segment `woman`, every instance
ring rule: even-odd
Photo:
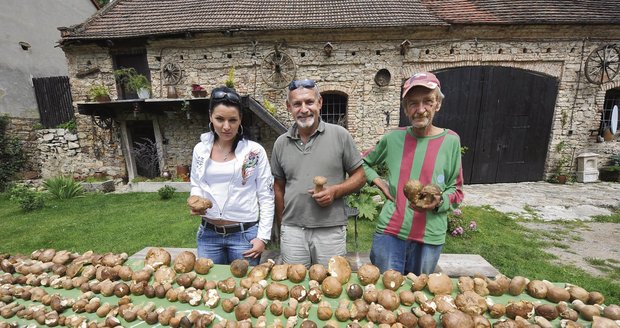
[[[212,90],[209,109],[210,131],[201,135],[201,141],[194,147],[191,171],[191,195],[196,195],[211,201],[213,206],[201,214],[190,209],[191,215],[201,215],[202,221],[197,233],[198,256],[212,259],[215,264],[228,264],[236,259],[245,258],[253,265],[258,265],[261,254],[270,238],[274,212],[273,179],[265,150],[262,146],[243,137],[241,98],[234,90],[226,87],[219,87]]]

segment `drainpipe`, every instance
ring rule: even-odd
[[[571,111],[570,121],[568,134],[569,136],[573,134],[573,126],[574,114],[578,93],[580,89],[580,84],[582,72],[582,66],[584,65],[583,61],[584,59],[585,43],[588,38],[583,38],[582,41],[582,47],[581,52],[580,65],[579,70],[577,74],[577,84],[576,89],[574,95],[573,105]]]

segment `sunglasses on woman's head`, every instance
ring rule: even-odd
[[[306,79],[302,80],[294,80],[290,83],[288,87],[289,91],[292,91],[299,88],[314,88],[316,84],[314,80]]]
[[[241,100],[239,96],[235,93],[223,91],[214,91],[210,99],[214,101],[225,100],[229,101],[233,103],[240,104]]]

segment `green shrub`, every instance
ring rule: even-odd
[[[8,116],[4,115],[0,117],[0,192],[5,191],[9,183],[20,170],[23,169],[26,163],[26,155],[22,149],[21,145],[16,137],[7,136],[6,132],[9,121]]]
[[[31,191],[24,195],[18,200],[21,209],[26,212],[30,212],[39,209],[43,208],[45,206],[44,201],[43,195],[41,193],[30,190]]]
[[[57,125],[57,128],[65,129],[71,132],[71,133],[75,133],[77,130],[77,126],[75,120],[72,119],[72,120]]]
[[[366,219],[372,221],[377,217],[385,200],[385,197],[381,191],[377,187],[365,185],[358,194],[354,194],[347,197],[346,201],[348,206],[355,208],[360,212],[358,218],[362,219]],[[375,199],[378,195],[381,199],[380,202],[375,201]]]
[[[10,200],[14,201],[18,201],[29,193],[33,192],[35,192],[26,186],[27,185],[21,184],[13,184],[8,188],[7,189],[7,193]]]
[[[159,189],[158,192],[160,199],[165,200],[170,199],[174,196],[176,189],[176,188],[166,185],[165,186]]]
[[[611,157],[610,156],[609,163],[608,161],[609,166],[620,166],[620,153],[619,153],[617,154],[616,154]]]
[[[13,201],[18,202],[23,211],[29,212],[34,210],[39,209],[44,207],[44,200],[43,195],[30,188],[23,184],[13,184],[8,190],[8,195],[10,200]]]
[[[68,199],[80,196],[84,193],[83,187],[71,177],[58,176],[50,179],[46,180],[43,184],[48,191],[54,198],[61,199]]]

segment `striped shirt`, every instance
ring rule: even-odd
[[[418,137],[413,134],[411,126],[393,131],[385,135],[378,143],[364,158],[363,167],[369,184],[380,175],[372,168],[384,164],[388,172],[388,180],[390,193],[396,201],[386,200],[378,219],[376,231],[395,236],[401,239],[420,242],[433,245],[440,245],[445,243],[447,227],[447,214],[459,206],[463,198],[462,186],[463,182],[461,163],[460,140],[459,136],[453,131],[446,129],[441,134],[425,137]],[[409,207],[409,203],[402,190],[408,180],[416,179],[425,185],[431,183],[438,185],[442,191],[443,205],[436,210],[416,212]]]

